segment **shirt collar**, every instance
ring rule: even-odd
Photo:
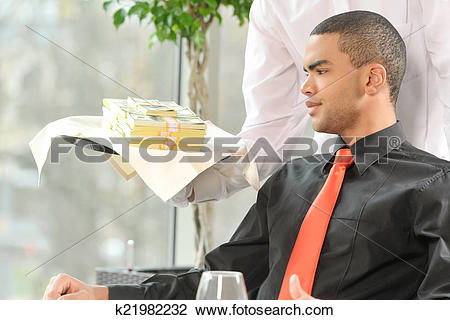
[[[341,136],[337,137],[334,144],[331,148],[331,153],[323,154],[323,156],[326,161],[322,168],[322,173],[325,174],[327,166],[332,164],[336,152],[342,148],[350,148],[353,157],[359,174],[362,175],[369,167],[394,149],[399,149],[402,144],[407,140],[400,122],[398,120],[396,123],[386,128],[360,139],[351,146],[347,145]]]

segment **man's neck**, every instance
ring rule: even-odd
[[[345,142],[350,146],[360,139],[393,125],[397,122],[395,112],[387,112],[371,116],[367,116],[360,120],[354,128],[349,128],[348,130],[344,130],[340,135]]]

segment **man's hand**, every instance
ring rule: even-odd
[[[292,274],[290,278],[289,287],[290,294],[292,299],[297,300],[317,300],[317,299],[311,296],[304,291],[300,284],[299,278],[296,274]]]
[[[108,298],[108,288],[104,286],[97,286],[87,285],[81,281],[75,278],[65,274],[59,274],[56,276],[52,277],[46,289],[44,294],[43,299],[48,300],[88,300],[86,299],[107,300]]]

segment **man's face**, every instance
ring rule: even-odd
[[[309,113],[312,118],[312,126],[315,131],[338,134],[355,126],[360,116],[360,100],[364,93],[363,79],[361,77],[361,73],[352,65],[348,55],[339,51],[338,46],[339,34],[325,34],[323,35],[314,35],[309,38],[307,44],[304,62],[304,68],[307,75],[307,79],[303,84],[301,90],[303,94],[309,97],[306,103]]]

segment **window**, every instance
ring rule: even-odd
[[[128,239],[135,239],[137,266],[154,267],[167,267],[171,208],[155,197],[139,205],[112,223],[65,251],[70,246],[140,202],[151,193],[138,176],[126,182],[108,163],[88,164],[76,160],[73,150],[68,154],[62,155],[58,164],[46,164],[43,171],[40,189],[37,188],[37,170],[28,145],[33,136],[49,122],[72,115],[101,115],[101,101],[103,97],[119,98],[134,95],[164,99],[175,99],[178,73],[176,66],[178,50],[174,44],[155,45],[150,51],[147,47],[150,28],[133,21],[125,23],[116,33],[110,14],[103,11],[100,1],[55,0],[29,1],[2,0],[0,4],[0,91],[2,98],[0,109],[0,262],[0,299],[40,299],[51,276],[63,271],[91,284],[95,282],[95,267],[125,267],[125,244]],[[223,13],[224,19],[222,27],[214,26],[211,32],[211,57],[208,76],[211,108],[211,120],[229,132],[238,133],[246,115],[241,90],[247,27],[239,27],[230,10]],[[256,191],[248,189],[215,205],[213,220],[213,246],[217,245],[227,240],[255,199]],[[188,265],[194,261],[192,216],[190,208],[179,210],[177,234],[177,265]],[[104,76],[94,68],[121,84],[120,85]],[[185,91],[182,103],[187,103]]]

